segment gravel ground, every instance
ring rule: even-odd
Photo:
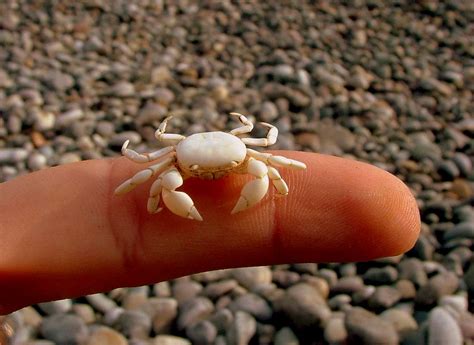
[[[227,130],[236,124],[227,115],[231,110],[253,115],[251,119],[275,123],[281,132],[276,148],[315,151],[369,162],[392,173],[407,183],[417,198],[422,218],[422,233],[414,248],[405,255],[363,263],[299,264],[208,272],[150,286],[117,289],[110,292],[31,306],[9,315],[5,329],[12,333],[12,343],[34,345],[67,344],[107,345],[266,344],[474,344],[474,169],[474,101],[474,2],[459,0],[378,1],[370,0],[245,2],[225,1],[194,1],[125,0],[41,1],[1,0],[0,5],[0,182],[53,165],[117,155],[126,137],[138,151],[156,148],[153,131],[168,112],[175,114],[173,129],[184,134],[212,130]]]

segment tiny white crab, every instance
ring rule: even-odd
[[[243,125],[227,133],[218,131],[199,133],[187,137],[177,134],[165,134],[167,122],[171,117],[167,117],[160,125],[155,134],[156,139],[171,145],[150,153],[141,154],[127,148],[129,140],[124,143],[122,149],[122,154],[132,161],[139,163],[147,163],[168,156],[167,158],[155,164],[149,166],[121,184],[115,191],[116,195],[125,194],[154,176],[158,175],[150,190],[147,208],[149,213],[157,213],[163,209],[159,207],[160,193],[164,203],[170,211],[179,216],[196,220],[203,220],[189,195],[175,190],[183,184],[183,178],[194,177],[205,179],[218,179],[230,173],[249,173],[256,178],[247,183],[242,190],[239,200],[233,209],[232,214],[242,211],[258,203],[267,193],[270,179],[279,194],[288,195],[288,186],[274,167],[289,167],[299,169],[307,168],[304,163],[281,156],[276,156],[246,148],[246,145],[261,146],[265,147],[275,143],[278,135],[278,129],[269,123],[260,122],[264,126],[269,128],[266,138],[240,138],[239,135],[251,132],[254,125],[244,115],[237,113],[230,114],[237,116]]]

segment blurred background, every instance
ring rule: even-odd
[[[474,2],[466,0],[406,0],[236,1],[86,0],[80,1],[38,0],[0,0],[0,183],[45,167],[120,155],[120,145],[128,138],[137,151],[149,151],[159,145],[152,135],[162,119],[171,112],[175,117],[170,125],[171,131],[188,135],[196,132],[232,129],[236,125],[227,114],[232,111],[244,113],[252,120],[271,122],[281,131],[275,148],[319,152],[368,162],[392,173],[404,181],[416,196],[422,217],[422,233],[414,248],[404,255],[360,263],[295,264],[207,272],[149,286],[116,289],[107,293],[31,306],[3,318],[3,343],[36,345],[71,344],[105,345],[268,344],[474,344],[474,209],[474,100]],[[255,128],[254,136],[262,136],[263,129]]]

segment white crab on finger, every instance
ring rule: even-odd
[[[279,194],[288,195],[288,187],[275,167],[288,167],[298,169],[305,169],[306,165],[301,162],[284,157],[260,152],[247,148],[246,145],[266,147],[275,143],[278,135],[277,127],[261,121],[262,125],[269,128],[266,138],[240,138],[239,136],[252,131],[254,125],[244,115],[237,113],[230,114],[237,117],[243,125],[227,133],[218,131],[199,133],[187,137],[177,134],[165,133],[167,122],[171,117],[167,117],[161,124],[155,133],[155,137],[169,146],[150,153],[140,154],[133,150],[128,149],[129,139],[124,143],[122,149],[122,154],[132,161],[139,163],[145,163],[165,158],[157,163],[149,166],[121,184],[115,191],[117,195],[127,193],[140,184],[145,182],[152,177],[158,176],[151,187],[147,207],[149,213],[157,213],[163,209],[159,207],[161,197],[165,206],[176,215],[196,220],[203,220],[191,198],[184,192],[176,191],[183,183],[183,178],[194,177],[205,179],[218,179],[230,173],[249,174],[256,177],[243,187],[240,197],[231,213],[233,214],[244,210],[258,203],[267,193],[270,179]]]

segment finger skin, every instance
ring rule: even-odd
[[[408,188],[391,174],[364,163],[318,154],[288,151],[275,153],[304,162],[308,170],[278,169],[290,188],[288,197],[280,196],[272,189],[264,199],[254,207],[234,215],[229,214],[249,176],[233,175],[214,181],[189,178],[181,189],[190,195],[205,221],[199,222],[178,217],[167,210],[151,216],[146,210],[148,193],[152,180],[121,196],[113,196],[113,189],[147,165],[133,163],[124,158],[80,162],[35,172],[0,185],[0,314],[41,301],[82,295],[123,286],[143,285],[192,273],[220,268],[296,262],[332,262],[368,260],[376,257],[400,254],[412,247],[419,234],[420,220],[417,205]]]

